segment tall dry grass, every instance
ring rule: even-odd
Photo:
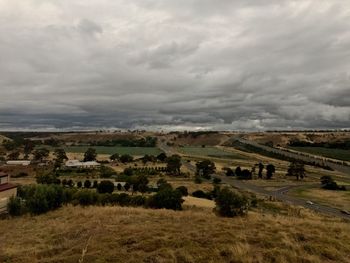
[[[165,210],[153,210],[138,208],[108,207],[92,207],[84,208],[71,206],[36,217],[25,216],[25,217],[0,221],[0,262],[188,262],[350,262],[350,224],[333,218],[326,218],[298,208],[289,208],[286,215],[275,215],[256,211],[250,213],[247,217],[227,218],[221,218],[214,215],[210,209],[192,210],[177,212]]]

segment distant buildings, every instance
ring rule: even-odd
[[[1,172],[0,173],[0,213],[5,212],[7,209],[7,205],[8,201],[11,196],[16,196],[17,192],[17,186],[10,183],[10,177],[8,174]]]
[[[30,165],[31,161],[27,160],[10,160],[5,163],[8,165],[19,165],[26,166]]]
[[[99,165],[101,164],[95,161],[82,162],[78,160],[68,160],[65,164],[66,167],[73,168],[93,168],[101,166]]]

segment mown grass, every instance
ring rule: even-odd
[[[327,148],[321,147],[289,147],[294,150],[322,156],[345,161],[350,161],[350,150],[338,149]]]
[[[207,147],[189,146],[183,146],[185,147],[180,147],[178,148],[179,152],[180,152],[186,155],[201,156],[214,157],[219,158],[240,159],[246,159],[246,157],[242,155],[235,153],[227,151],[214,147],[206,146]]]
[[[80,262],[129,262],[290,262],[349,262],[350,246],[350,224],[334,218],[322,217],[302,209],[291,209],[287,215],[271,214],[267,212],[250,212],[247,217],[227,218],[221,218],[214,215],[210,209],[190,210],[179,212],[160,210],[148,210],[140,208],[105,207],[67,207],[36,217],[27,216],[20,218],[2,220],[0,226],[0,262]]]

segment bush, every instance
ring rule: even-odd
[[[23,212],[23,207],[22,203],[21,198],[12,196],[12,198],[11,196],[7,205],[7,207],[8,213],[12,216],[18,216],[22,215],[24,211]]]
[[[213,178],[213,183],[216,184],[220,184],[221,183],[221,179],[216,177]]]
[[[225,187],[218,192],[218,196],[215,200],[217,213],[221,216],[228,217],[232,217],[240,215],[246,214],[249,207],[249,202],[248,198],[242,195],[232,191],[229,188]]]
[[[82,206],[86,206],[96,204],[98,200],[98,197],[95,192],[93,192],[89,190],[79,190],[81,191],[77,191],[73,196],[73,201],[76,200],[76,202]]]
[[[188,196],[188,189],[184,186],[180,186],[175,189],[180,192],[182,196]]]
[[[212,199],[210,194],[209,193],[205,193],[205,192],[201,190],[196,190],[198,191],[194,191],[192,194],[192,196],[198,198],[202,198],[211,200]]]
[[[175,210],[182,210],[182,202],[183,202],[181,193],[179,191],[170,189],[169,188],[165,188],[154,195],[148,198],[147,203],[149,207],[158,209],[163,208]]]
[[[106,181],[102,181],[98,184],[97,189],[98,193],[112,193],[114,190],[114,184],[110,181],[104,180]]]
[[[90,188],[91,186],[91,182],[89,180],[85,180],[84,184],[84,188]]]

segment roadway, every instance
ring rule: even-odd
[[[238,180],[234,178],[225,176],[224,173],[217,173],[215,176],[219,177],[223,183],[230,185],[235,188],[274,198],[282,202],[292,205],[301,206],[310,209],[314,211],[332,216],[336,216],[341,218],[350,220],[350,215],[343,214],[340,209],[324,205],[317,204],[312,201],[312,204],[301,198],[294,197],[287,195],[289,190],[297,187],[301,187],[300,185],[296,186],[294,185],[286,186],[276,190],[272,191],[268,190],[263,187],[252,184],[247,181]],[[164,143],[160,143],[159,148],[165,152],[167,156],[175,154],[179,154],[176,149],[167,145]],[[183,160],[183,165],[191,171],[195,172],[196,168],[194,164],[184,161]]]

